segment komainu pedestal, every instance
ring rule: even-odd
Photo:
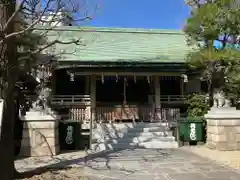
[[[223,151],[227,151],[240,150],[240,111],[235,108],[229,107],[213,107],[205,116],[205,117],[207,121],[207,141],[206,143],[209,148]]]
[[[24,121],[23,133],[23,137],[22,141],[20,155],[18,155],[23,157],[35,156],[51,156],[56,155],[59,153],[59,149],[58,128],[59,122],[56,116],[51,115],[36,111],[36,112],[32,111],[34,112],[27,112],[26,116],[21,120]]]

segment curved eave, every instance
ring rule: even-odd
[[[152,63],[130,62],[77,62],[79,63],[68,61],[69,62],[64,61],[66,62],[59,62],[57,68],[55,69],[81,69],[81,71],[121,71],[146,72],[186,72],[188,68],[186,63]]]

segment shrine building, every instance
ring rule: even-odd
[[[88,121],[92,119],[97,122],[125,122],[133,121],[154,122],[162,120],[174,119],[182,113],[184,113],[184,102],[187,94],[201,91],[201,84],[200,80],[195,73],[189,71],[186,61],[187,53],[194,51],[193,47],[187,46],[186,35],[180,30],[131,29],[118,28],[107,28],[62,26],[49,31],[48,40],[58,39],[63,42],[76,41],[76,43],[71,43],[57,44],[49,49],[49,53],[54,53],[57,63],[57,67],[54,71],[52,77],[52,89],[51,104],[64,118],[81,121]]]

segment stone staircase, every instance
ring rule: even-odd
[[[173,135],[173,132],[166,128],[166,123],[132,123],[110,124],[106,124],[98,124],[96,129],[93,130],[93,140],[92,149],[95,151],[126,149],[137,148],[156,149],[179,148],[178,143]]]

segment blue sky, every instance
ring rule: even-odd
[[[99,7],[97,11],[94,16],[95,16],[93,20],[83,24],[90,26],[105,27],[111,27],[134,28],[146,28],[169,29],[182,29],[185,20],[189,15],[189,8],[184,4],[184,0],[102,0],[98,1]]]

